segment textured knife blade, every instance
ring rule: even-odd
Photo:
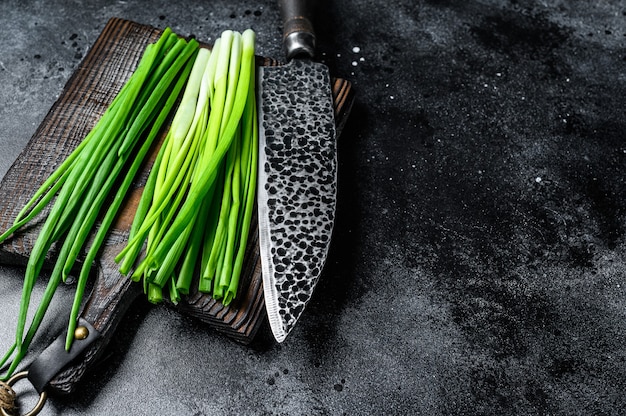
[[[282,342],[294,326],[312,295],[326,260],[335,218],[337,179],[336,135],[330,77],[326,66],[314,62],[294,59],[284,66],[259,68],[259,181],[258,192],[259,236],[265,301],[270,325],[276,341]]]

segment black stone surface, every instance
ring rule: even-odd
[[[50,399],[43,415],[484,415],[621,415],[626,407],[626,351],[625,212],[626,4],[622,1],[543,0],[477,1],[344,0],[320,2],[324,10],[317,21],[320,55],[335,75],[351,79],[357,92],[356,103],[339,143],[340,189],[336,231],[326,269],[311,303],[288,340],[277,346],[264,333],[249,347],[240,346],[198,323],[169,309],[136,304],[109,349],[108,358],[73,396]],[[256,29],[261,55],[281,57],[279,12],[272,1],[50,1],[3,1],[0,5],[0,174],[5,172],[36,129],[69,77],[111,16],[122,17],[211,41],[224,29]],[[1,268],[0,348],[4,351],[11,343],[21,284],[21,270]],[[64,325],[72,289],[62,290],[35,348],[42,348]]]

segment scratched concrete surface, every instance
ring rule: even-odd
[[[263,333],[250,347],[238,345],[193,320],[164,307],[133,306],[109,348],[106,361],[88,377],[75,395],[50,398],[43,415],[553,415],[620,415],[626,407],[626,243],[624,239],[626,191],[626,5],[620,0],[591,2],[578,0],[385,1],[323,1],[318,23],[320,55],[335,74],[352,80],[358,98],[340,141],[340,199],[335,236],[323,278],[302,319],[285,343],[276,345]],[[272,1],[50,1],[2,1],[0,7],[0,174],[4,174],[54,102],[64,84],[111,16],[122,17],[211,41],[224,29],[256,29],[261,55],[281,57],[279,12]],[[21,285],[21,269],[0,268],[0,346],[3,352],[11,344]],[[34,351],[63,327],[72,287],[62,289]],[[22,400],[26,408],[35,398],[27,394]]]

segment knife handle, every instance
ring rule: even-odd
[[[313,58],[315,54],[315,50],[316,38],[312,22],[313,6],[314,1],[308,0],[280,0],[281,13],[283,22],[283,43],[288,61],[297,56],[303,56]]]

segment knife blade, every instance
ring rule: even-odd
[[[258,74],[259,144],[259,180],[257,197],[259,221],[259,240],[265,302],[268,319],[274,338],[279,342],[283,342],[296,323],[310,299],[320,276],[327,257],[334,224],[337,193],[337,166],[335,122],[329,70],[325,65],[313,61],[315,53],[315,33],[310,19],[311,5],[308,1],[284,0],[279,2],[283,21],[283,44],[288,61],[287,65],[260,68]]]

